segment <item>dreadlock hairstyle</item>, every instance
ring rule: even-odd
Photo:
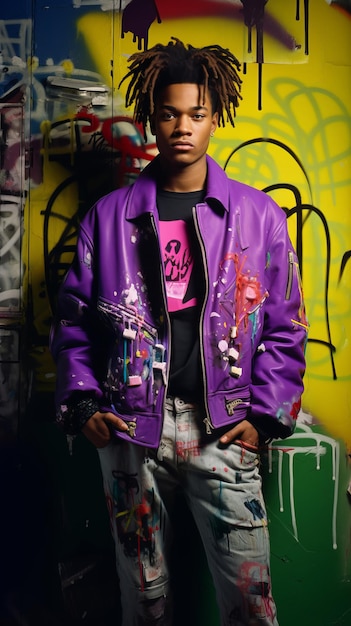
[[[203,95],[204,99],[208,89],[211,98],[213,111],[218,113],[218,126],[225,126],[226,120],[233,126],[237,108],[239,104],[241,84],[241,80],[238,74],[240,63],[230,51],[217,45],[206,46],[202,48],[196,48],[190,45],[186,46],[177,38],[173,37],[167,45],[157,44],[148,50],[131,55],[128,73],[121,80],[119,87],[125,80],[130,79],[126,94],[126,108],[135,103],[134,112],[134,120],[142,125],[146,136],[146,126],[154,112],[157,93],[163,88],[171,84],[182,83],[192,83],[204,86]],[[223,117],[226,111],[228,120]]]

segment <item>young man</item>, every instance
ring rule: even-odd
[[[81,431],[98,448],[115,543],[122,599],[124,626],[144,624],[171,624],[171,575],[168,556],[172,530],[176,542],[178,529],[171,528],[171,504],[176,491],[182,489],[201,535],[215,586],[222,625],[277,625],[276,611],[271,592],[267,524],[258,465],[258,450],[271,438],[286,437],[292,433],[302,391],[306,330],[297,259],[287,233],[285,213],[265,194],[228,178],[221,168],[206,154],[210,137],[225,118],[232,124],[240,96],[239,62],[229,51],[216,46],[197,49],[175,40],[131,56],[127,105],[135,103],[135,120],[145,126],[150,122],[160,153],[132,185],[107,195],[97,203],[82,221],[75,260],[62,286],[51,346],[57,365],[57,395],[58,419],[70,435]]]

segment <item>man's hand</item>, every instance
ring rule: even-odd
[[[103,448],[108,444],[111,438],[111,432],[110,427],[120,431],[127,431],[129,426],[120,418],[110,412],[105,413],[97,412],[91,416],[82,429],[82,431],[89,441],[97,448]]]
[[[253,446],[257,448],[259,445],[259,436],[258,432],[254,426],[247,420],[243,420],[222,436],[219,440],[220,444],[227,445],[236,441],[241,441],[249,446]]]

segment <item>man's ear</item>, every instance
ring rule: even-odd
[[[216,130],[218,126],[218,119],[219,115],[216,111],[212,117],[212,120],[211,133],[214,133]]]

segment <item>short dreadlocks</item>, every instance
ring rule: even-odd
[[[126,108],[135,103],[134,114],[134,120],[142,125],[145,133],[146,126],[154,112],[156,96],[159,91],[170,84],[183,83],[192,83],[204,86],[203,98],[208,90],[211,98],[213,113],[218,112],[218,126],[225,126],[226,120],[234,127],[234,119],[240,98],[241,80],[238,74],[240,63],[230,51],[217,45],[206,46],[202,48],[196,48],[190,45],[186,46],[177,38],[173,37],[167,45],[157,44],[148,50],[131,55],[128,73],[122,79],[119,86],[127,79],[131,78],[126,93]],[[224,119],[224,112],[227,112],[227,120]]]

